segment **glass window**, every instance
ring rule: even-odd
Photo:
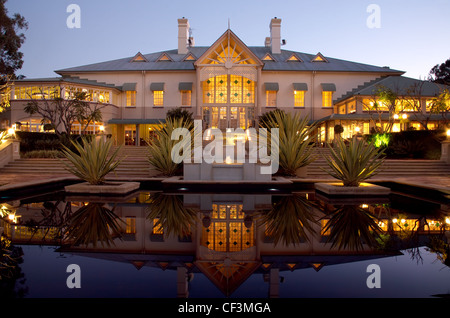
[[[156,106],[163,106],[163,103],[164,91],[153,91],[153,105]]]
[[[304,106],[305,91],[295,90],[294,91],[294,106],[297,107],[304,107],[305,105]]]
[[[269,107],[276,107],[277,105],[277,91],[266,91],[266,106]]]
[[[126,106],[136,106],[136,91],[126,91]]]
[[[182,90],[181,92],[180,90],[181,96],[181,106],[191,106],[191,93],[193,93],[189,90]]]
[[[332,91],[323,91],[322,94],[322,107],[332,107]]]

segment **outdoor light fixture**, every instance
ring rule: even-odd
[[[402,119],[407,119],[407,114],[402,114]]]
[[[15,129],[13,128],[9,128],[8,131],[8,135],[12,135],[10,136],[15,135]]]
[[[398,119],[399,117],[399,115],[398,114],[394,114],[394,119]]]
[[[105,128],[102,124],[100,127],[99,125],[99,130],[102,132],[104,132]]]
[[[450,129],[447,129],[446,134],[448,139],[449,138],[450,140]]]

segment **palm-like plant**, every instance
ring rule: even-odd
[[[275,246],[282,241],[287,246],[291,244],[295,245],[300,243],[304,240],[309,241],[310,235],[315,233],[314,226],[317,222],[312,213],[312,208],[308,201],[302,197],[296,194],[287,196],[283,196],[279,201],[274,203],[272,209],[268,212],[263,214],[260,221],[262,225],[265,225],[266,231],[274,241]]]
[[[332,214],[322,231],[322,233],[328,232],[329,234],[327,242],[332,242],[332,247],[336,247],[339,249],[351,248],[349,249],[359,250],[363,248],[363,244],[365,244],[369,247],[378,247],[379,244],[377,240],[379,237],[382,231],[378,224],[377,220],[366,210],[358,206],[352,205],[344,205],[344,206],[337,208]]]
[[[163,228],[168,236],[172,234],[176,236],[183,237],[187,236],[191,232],[193,225],[195,225],[198,220],[196,211],[191,208],[186,208],[178,195],[170,195],[158,192],[150,196],[147,219],[152,220],[158,219],[153,226],[159,229],[159,227]]]
[[[174,162],[172,158],[172,150],[175,144],[182,142],[189,142],[185,140],[184,141],[172,140],[171,137],[173,131],[178,128],[185,128],[191,131],[192,125],[192,121],[176,117],[167,117],[165,123],[160,125],[159,129],[155,130],[156,138],[152,139],[148,146],[148,160],[156,170],[167,176],[172,176],[179,172],[181,168],[181,163]],[[194,141],[192,137],[190,141]]]
[[[64,231],[64,240],[74,246],[81,245],[87,246],[91,243],[95,248],[98,242],[100,242],[102,246],[110,246],[114,244],[113,239],[121,236],[121,228],[119,222],[120,221],[124,222],[110,209],[99,203],[90,203],[83,206],[74,213],[70,218]]]
[[[377,148],[372,144],[356,138],[352,138],[347,146],[342,139],[337,139],[336,148],[330,147],[330,156],[324,156],[331,170],[322,169],[338,180],[342,181],[344,186],[351,186],[358,187],[361,182],[376,174],[379,168],[383,163],[383,159],[384,151]]]
[[[301,118],[300,113],[293,115],[291,113],[277,112],[273,112],[271,116],[267,116],[265,120],[261,123],[261,127],[279,128],[279,140],[275,140],[276,143],[275,148],[271,147],[273,149],[278,149],[279,155],[279,166],[282,174],[295,176],[298,169],[307,165],[316,159],[312,155],[314,150],[313,145],[309,143],[313,138],[313,133],[316,128],[316,124],[308,124],[309,121],[307,117]],[[269,143],[271,138],[267,137]]]
[[[63,145],[63,153],[66,159],[67,158],[71,165],[63,161],[68,171],[83,180],[93,185],[99,185],[104,183],[106,175],[117,168],[121,161],[117,159],[118,152],[120,151],[120,147],[119,147],[111,153],[112,143],[112,139],[95,138],[90,140],[83,138],[81,143],[72,140],[72,144],[75,148],[74,151]]]

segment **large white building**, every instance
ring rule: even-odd
[[[406,90],[411,85],[419,84],[423,88],[416,98],[421,108],[401,107],[397,113],[408,113],[408,125],[420,129],[420,124],[414,120],[424,116],[430,117],[429,125],[436,126],[442,118],[430,114],[427,102],[441,91],[443,87],[433,83],[420,81],[403,77],[402,71],[327,57],[320,53],[310,54],[282,49],[281,19],[273,18],[270,22],[270,36],[261,40],[262,46],[250,47],[243,43],[229,28],[210,46],[195,46],[193,38],[189,36],[189,21],[184,18],[178,20],[178,48],[170,50],[145,54],[138,52],[133,56],[115,60],[57,70],[58,77],[20,80],[15,82],[11,90],[11,109],[5,124],[20,126],[22,130],[38,131],[43,129],[41,117],[28,115],[23,109],[29,99],[42,99],[56,91],[61,96],[69,99],[74,91],[86,91],[89,95],[89,102],[102,104],[102,121],[90,124],[87,130],[91,134],[103,129],[113,136],[117,144],[142,144],[150,135],[155,124],[164,119],[169,109],[181,107],[193,113],[194,117],[203,120],[204,128],[245,128],[257,125],[258,117],[266,112],[276,109],[292,112],[300,112],[312,120],[321,120],[319,142],[329,141],[334,138],[334,125],[339,124],[344,127],[344,138],[357,133],[368,133],[377,123],[366,105],[379,83],[387,87]],[[75,133],[81,131],[82,123],[75,123],[72,128]],[[393,114],[386,109],[383,120],[388,121]],[[399,122],[394,124],[394,130],[400,130]],[[406,98],[406,93],[399,91],[398,95]]]

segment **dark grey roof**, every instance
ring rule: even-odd
[[[383,87],[391,90],[399,96],[427,96],[432,97],[436,96],[445,89],[450,89],[450,86],[435,83],[401,76],[385,76],[363,84],[348,92],[335,100],[335,104],[349,98],[357,95],[368,96],[374,96],[378,88]]]
[[[248,47],[257,57],[261,59],[269,52],[276,61],[264,61],[263,70],[284,71],[320,71],[347,72],[371,72],[402,75],[404,72],[388,68],[354,62],[326,57],[327,62],[311,62],[317,54],[309,54],[287,50],[281,50],[281,54],[272,54],[270,47]],[[137,71],[184,70],[194,70],[194,60],[184,60],[190,52],[198,59],[209,47],[191,47],[188,54],[178,54],[177,49],[146,54],[144,56],[147,62],[131,62],[134,56],[114,60],[91,64],[57,70],[56,73],[61,74],[73,72],[97,72],[120,71]],[[165,53],[172,61],[158,61],[158,58]],[[302,61],[287,61],[294,54]]]

